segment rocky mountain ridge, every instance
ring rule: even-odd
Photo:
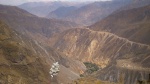
[[[44,17],[48,15],[48,13],[49,13],[56,10],[58,8],[63,6],[67,7],[72,6],[79,7],[88,3],[71,2],[63,1],[49,1],[47,2],[30,2],[19,5],[18,7],[28,11],[29,12],[40,17]]]
[[[129,2],[115,1],[102,1],[98,2],[95,2],[88,4],[73,11],[66,15],[66,17],[59,18],[62,19],[78,23],[85,25],[90,25],[106,17],[112,13],[114,11],[118,9],[122,6],[127,4]],[[51,16],[49,15],[48,15],[49,17]]]

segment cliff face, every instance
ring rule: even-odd
[[[71,29],[62,33],[60,37],[58,38],[53,46],[54,47],[59,51],[60,51],[66,55],[67,56],[71,58],[77,59],[83,62],[92,62],[98,64],[102,69],[102,73],[96,73],[99,74],[98,78],[103,77],[100,79],[104,80],[108,80],[113,74],[114,79],[110,79],[113,81],[114,81],[118,80],[118,76],[115,76],[120,74],[119,72],[124,71],[126,76],[125,75],[126,78],[132,76],[131,73],[134,74],[133,81],[129,81],[132,79],[126,79],[126,84],[130,84],[134,81],[142,77],[143,73],[144,73],[145,77],[144,75],[143,79],[147,79],[146,78],[150,70],[150,65],[148,61],[150,60],[149,58],[150,52],[150,46],[148,45],[135,42],[129,40],[125,38],[120,37],[114,34],[108,32],[96,31],[91,30],[87,28],[80,28],[76,29]],[[118,70],[118,72],[119,73],[112,73],[116,70],[114,69]],[[137,75],[133,73],[137,73],[140,74],[141,72],[141,75]],[[112,68],[112,66],[115,66],[115,68]],[[100,74],[103,73],[105,74],[103,75]]]

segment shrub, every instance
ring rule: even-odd
[[[97,66],[95,63],[88,62],[84,62],[85,67],[86,65],[87,70],[85,72],[89,74],[93,73],[94,72],[99,70],[98,64]]]
[[[80,77],[84,77],[84,75],[82,74],[80,74]]]

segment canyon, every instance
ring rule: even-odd
[[[150,64],[150,44],[150,5],[149,1],[145,0],[140,1],[138,0],[131,1],[112,0],[114,1],[99,2],[95,2],[88,4],[80,4],[74,3],[77,8],[70,8],[70,4],[68,7],[59,7],[54,10],[56,11],[51,12],[49,16],[54,18],[44,17],[39,17],[15,6],[0,5],[0,71],[0,83],[5,84],[13,83],[14,84],[40,84],[94,84],[138,84],[139,81],[141,81],[149,84]],[[51,67],[54,62],[58,62],[60,65],[60,71],[56,77],[52,78],[49,73]],[[86,73],[87,68],[85,63],[93,63],[100,69],[90,74]],[[58,18],[57,15],[59,12],[63,12],[65,14]],[[66,13],[69,18],[76,17],[73,19],[67,20],[65,16],[63,19]],[[92,22],[91,17],[96,18]],[[32,3],[36,6],[39,6],[39,4]],[[101,10],[95,10],[99,8],[100,6]],[[85,16],[85,19],[84,19],[80,17]],[[67,10],[65,12],[59,10]],[[140,6],[136,5],[140,3]],[[97,15],[93,15],[94,12]],[[108,9],[104,7],[108,7]],[[80,13],[78,17],[78,13]],[[87,18],[86,14],[88,14]]]

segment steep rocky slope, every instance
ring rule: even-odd
[[[142,7],[139,8],[136,8],[128,10],[124,10],[113,14],[102,20],[103,21],[98,22],[95,24],[89,27],[92,29],[96,31],[107,31],[128,39],[133,41],[147,44],[150,44],[150,38],[149,40],[150,32],[150,11],[149,13],[150,9],[150,5]]]
[[[107,32],[101,32],[93,31],[87,28],[88,29],[84,28],[79,29],[81,28],[77,29],[71,29],[66,31],[62,33],[60,37],[58,38],[53,46],[57,49],[65,54],[70,57],[75,58],[79,60],[86,61],[91,61],[96,63],[102,66],[105,66],[111,62],[110,58],[111,59],[115,59],[114,60],[121,56],[128,55],[126,54],[130,55],[124,58],[130,58],[135,55],[138,54],[140,54],[146,52],[148,53],[149,47],[149,45],[139,43],[130,41],[128,39],[120,37],[114,34]],[[146,65],[149,66],[149,64]],[[128,48],[130,49],[127,49]],[[110,53],[107,53],[108,52]],[[144,56],[143,57],[144,59]]]
[[[59,36],[57,40],[55,40],[55,44],[52,46],[63,53],[67,56],[71,58],[77,59],[83,62],[91,62],[95,63],[105,70],[102,72],[105,73],[105,74],[101,76],[102,78],[106,80],[108,76],[109,78],[113,75],[106,75],[109,74],[109,71],[113,73],[113,71],[111,71],[115,69],[110,70],[112,65],[117,66],[116,70],[119,70],[120,66],[122,69],[121,71],[127,70],[130,72],[125,75],[127,75],[126,77],[132,76],[130,75],[132,72],[134,74],[133,81],[136,82],[135,80],[136,80],[142,77],[142,75],[146,75],[146,77],[143,77],[143,79],[146,79],[147,76],[150,71],[150,62],[149,64],[150,57],[149,59],[150,51],[150,46],[148,45],[135,42],[129,40],[125,38],[120,37],[114,34],[108,32],[94,31],[87,28],[80,28],[76,29],[71,29],[66,31]],[[124,81],[128,82],[125,84],[130,84],[134,82],[130,81],[132,79],[127,79]],[[113,78],[115,79],[111,79],[111,81],[115,81],[119,79],[115,77]],[[141,73],[141,75],[138,75],[138,76],[133,72],[137,72],[139,74]],[[119,75],[119,73],[115,73],[117,74],[112,74],[115,75]]]
[[[66,58],[60,53],[49,47],[43,47],[45,46],[32,39],[27,36],[21,35],[23,34],[18,33],[7,26],[7,25],[0,21],[0,58],[1,56],[0,63],[0,83],[5,84],[13,83],[14,84],[23,84],[21,83],[30,84],[50,84],[51,82],[49,71],[50,68],[52,63],[58,61],[60,64],[60,72],[58,76],[56,78],[57,81],[53,81],[59,84],[62,83],[67,83],[78,78],[79,78],[79,74],[85,70],[85,66],[80,62],[72,59]]]
[[[30,47],[32,44],[36,47],[37,46],[33,44],[32,41],[31,41],[26,38],[22,38],[22,36],[17,33],[9,28],[8,27],[7,25],[2,22],[0,22],[0,58],[1,56],[0,63],[0,83],[3,84],[10,84],[8,83],[19,84],[23,83],[30,84],[35,84],[39,83],[43,84],[48,83],[46,84],[50,83],[49,68],[48,64],[43,61],[44,58],[40,57],[37,53],[42,51],[39,50],[35,51]],[[26,41],[27,39],[28,41],[28,42]]]

